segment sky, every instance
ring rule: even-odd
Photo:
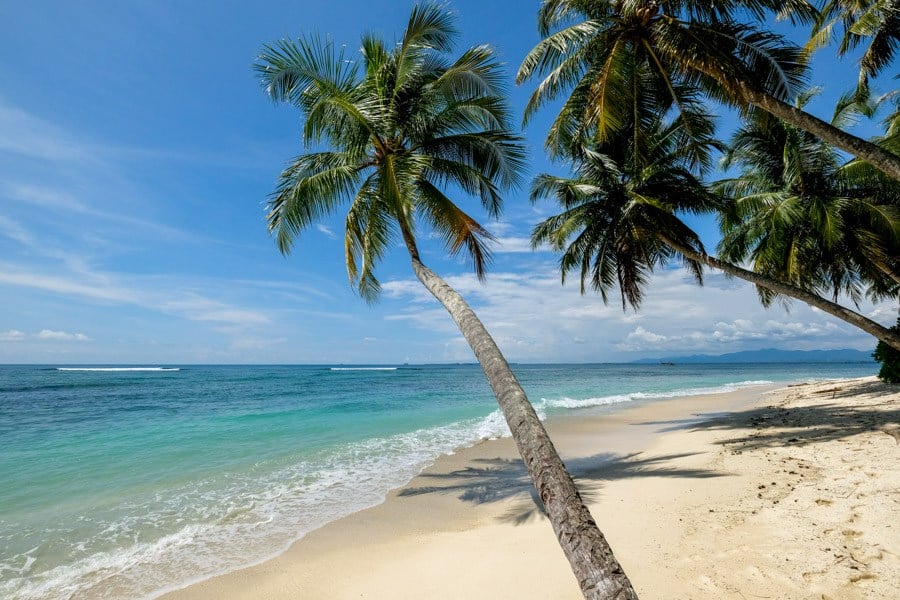
[[[263,44],[318,31],[353,49],[364,31],[378,32],[390,41],[403,30],[412,2],[393,0],[202,2],[85,0],[77,2],[34,0],[5,4],[0,21],[0,363],[101,364],[284,363],[290,364],[471,362],[474,357],[447,314],[414,279],[405,251],[398,245],[376,271],[385,288],[380,302],[370,307],[351,290],[344,267],[341,217],[329,218],[301,236],[289,257],[280,255],[265,225],[265,202],[284,163],[301,152],[299,112],[268,100],[251,69]],[[676,264],[655,274],[639,313],[579,292],[576,279],[561,286],[556,255],[530,249],[528,237],[534,224],[554,212],[549,203],[530,204],[526,188],[508,192],[501,220],[489,221],[470,198],[458,201],[495,234],[494,260],[486,283],[477,282],[465,261],[446,257],[438,240],[422,242],[423,260],[467,297],[511,362],[614,362],[684,353],[722,353],[771,347],[787,349],[874,348],[874,338],[799,302],[762,309],[752,286],[708,272],[702,289]],[[513,86],[512,77],[525,53],[538,41],[535,17],[538,1],[456,0],[449,3],[461,31],[457,50],[489,42],[507,67],[512,107],[519,116],[532,88]],[[565,171],[544,158],[542,142],[552,111],[542,111],[526,129],[532,173]],[[853,63],[825,59],[823,106],[853,79]],[[895,322],[897,304],[862,304],[860,311],[887,326]],[[694,222],[709,246],[716,243],[715,226],[710,220]]]

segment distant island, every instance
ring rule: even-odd
[[[820,362],[875,362],[870,352],[848,349],[802,351],[798,350],[763,349],[715,355],[670,356],[658,358],[648,358],[632,361],[635,364],[661,364],[666,365],[692,363],[770,363],[793,362],[803,363]]]

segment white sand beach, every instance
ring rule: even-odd
[[[900,574],[900,448],[895,428],[900,422],[900,388],[868,379],[797,385],[776,390],[772,386],[642,405],[611,415],[556,419],[549,423],[551,435],[589,503],[592,512],[642,598],[691,599],[768,598],[863,599],[896,598]],[[488,441],[443,458],[381,504],[311,532],[278,558],[190,586],[163,596],[169,600],[237,598],[290,599],[576,599],[582,597],[547,520],[541,514],[511,439]]]

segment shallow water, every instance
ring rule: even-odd
[[[316,527],[382,501],[387,491],[405,483],[440,455],[485,438],[509,434],[477,365],[324,367],[318,366],[150,366],[136,368],[0,366],[0,575],[0,598],[148,597],[167,587],[265,559]],[[635,402],[668,402],[689,394],[722,392],[757,384],[873,375],[875,364],[771,364],[761,365],[519,365],[513,367],[541,416],[584,410],[611,411]]]

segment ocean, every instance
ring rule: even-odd
[[[383,501],[388,491],[404,484],[440,456],[487,438],[510,435],[478,365],[376,366],[193,366],[111,367],[0,366],[0,597],[9,599],[100,598],[150,598],[193,581],[271,558],[312,529]],[[638,403],[673,402],[686,395],[721,392],[757,385],[873,375],[877,365],[860,363],[826,364],[650,365],[512,365],[542,419],[582,411],[614,411]]]

